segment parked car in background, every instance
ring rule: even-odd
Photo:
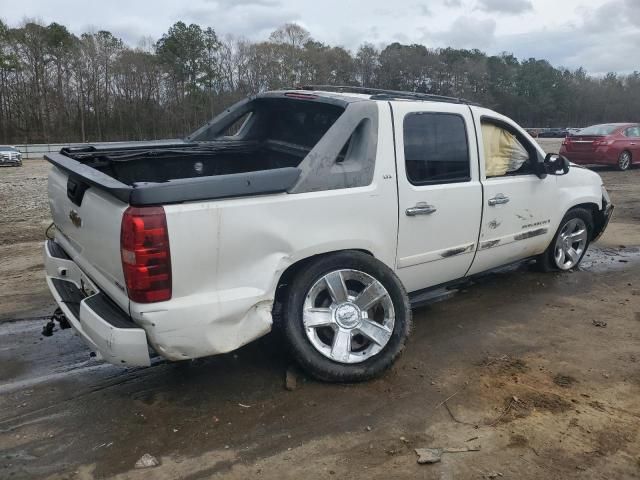
[[[569,133],[567,129],[555,128],[550,128],[543,131],[539,132],[538,137],[541,138],[565,138]]]
[[[528,128],[524,130],[533,138],[537,138],[539,134],[539,129],[533,128]]]
[[[640,124],[624,123],[611,123],[591,126],[581,130],[575,135],[565,138],[559,153],[578,165],[612,165],[623,171],[629,169],[632,165],[640,163]]]
[[[578,134],[582,129],[580,128],[568,128],[567,131],[569,136]]]
[[[22,156],[20,152],[14,147],[10,146],[0,146],[0,166],[22,166]]]

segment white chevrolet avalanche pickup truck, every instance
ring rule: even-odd
[[[98,355],[113,364],[146,366],[154,354],[175,361],[231,352],[279,327],[295,359],[311,374],[322,380],[352,382],[371,378],[389,367],[401,352],[411,328],[411,308],[429,298],[433,290],[516,261],[533,260],[544,270],[568,270],[578,266],[590,243],[604,231],[613,208],[599,175],[571,164],[563,157],[548,155],[513,121],[495,112],[459,99],[384,90],[316,87],[263,93],[232,106],[183,141],[68,148],[46,157],[52,165],[47,186],[56,235],[45,243],[46,280],[53,296],[75,330]]]

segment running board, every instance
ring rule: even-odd
[[[416,308],[427,305],[450,299],[452,297],[459,291],[453,288],[440,287],[442,288],[431,289],[426,291],[418,292],[409,295],[410,304],[412,308]]]
[[[460,289],[464,289],[473,284],[478,280],[482,278],[529,262],[537,258],[534,256],[515,261],[510,263],[468,276],[411,293],[409,295],[409,300],[412,308],[415,308],[426,305],[449,299],[459,292]]]

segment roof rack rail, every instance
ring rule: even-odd
[[[370,94],[372,100],[410,99],[415,100],[431,101],[463,104],[480,106],[478,103],[459,98],[432,94],[404,91],[354,86],[330,85],[305,85],[297,88],[303,90],[323,90],[350,93]]]

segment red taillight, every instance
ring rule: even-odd
[[[609,138],[605,138],[600,140],[595,140],[593,143],[594,146],[605,146],[612,145],[614,142],[615,141]]]
[[[131,300],[140,303],[149,303],[169,300],[172,295],[172,280],[168,232],[165,213],[163,207],[129,207],[123,215],[121,229],[121,255],[123,269],[128,295]]]

